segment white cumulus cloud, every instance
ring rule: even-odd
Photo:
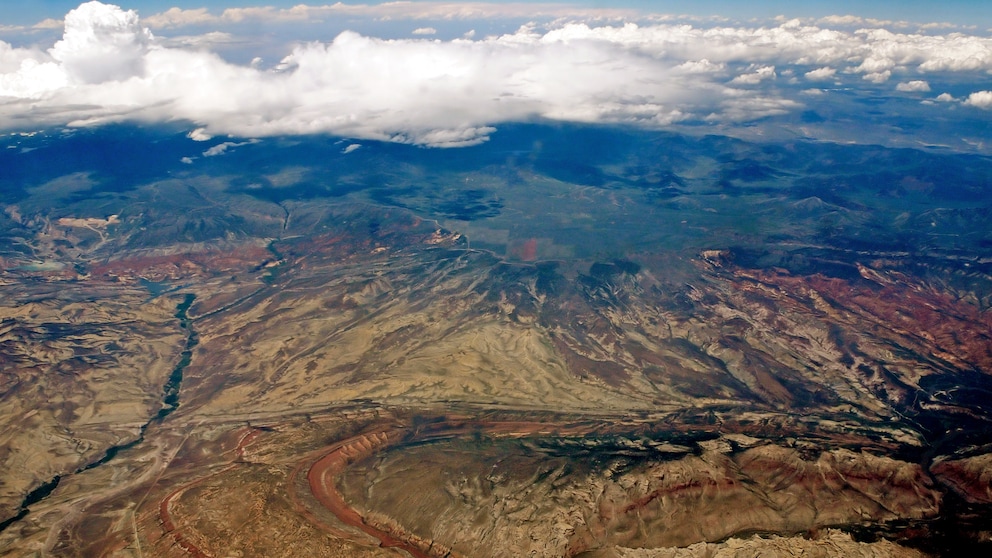
[[[987,91],[979,91],[970,94],[963,104],[987,110],[992,109],[992,91],[985,90]]]
[[[211,52],[164,46],[141,27],[135,13],[92,1],[69,13],[65,34],[46,63],[24,55],[30,62],[3,76],[12,83],[2,91],[12,97],[43,96],[46,108],[41,123],[87,125],[124,120],[154,121],[189,120],[198,126],[189,136],[195,140],[223,134],[241,137],[319,133],[438,146],[463,146],[485,141],[500,122],[538,117],[585,122],[618,122],[660,126],[690,118],[735,121],[791,111],[797,103],[767,95],[731,93],[724,85],[674,70],[686,60],[656,57],[636,43],[650,45],[652,29],[643,37],[636,26],[590,28],[584,25],[568,25],[542,34],[528,27],[508,35],[472,41],[381,40],[345,31],[330,43],[310,43],[299,46],[273,72],[229,63]],[[48,89],[39,93],[25,85],[38,66],[62,79],[39,80]],[[752,73],[764,79],[775,73],[772,66],[756,66]],[[0,111],[0,123],[11,125],[23,115]],[[204,155],[217,155],[233,145],[220,144]],[[112,62],[106,69],[92,64],[99,57]],[[720,64],[705,62],[699,67],[722,68]]]
[[[931,89],[929,83],[923,80],[914,80],[907,82],[902,82],[896,85],[896,90],[904,92],[929,92]]]
[[[68,13],[65,19],[65,31],[63,39],[56,43],[50,51],[52,58],[60,63],[69,78],[85,83],[98,83],[110,80],[120,80],[140,74],[143,70],[144,55],[152,38],[151,32],[138,26],[138,14],[133,11],[124,11],[119,8],[96,1],[84,3]]]
[[[831,30],[828,19],[815,24],[792,19],[771,27],[673,23],[659,17],[640,25],[608,18],[626,17],[623,11],[579,9],[574,17],[543,25],[531,24],[504,35],[443,40],[421,37],[387,40],[345,31],[331,41],[298,44],[271,70],[259,63],[235,64],[209,50],[236,40],[220,29],[204,35],[157,38],[146,28],[171,29],[192,25],[223,25],[254,20],[307,21],[322,17],[388,17],[418,20],[495,17],[526,11],[521,5],[419,2],[317,6],[230,8],[217,15],[205,9],[172,9],[140,21],[136,13],[96,1],[84,3],[65,17],[63,38],[50,48],[16,48],[0,41],[0,129],[19,129],[125,121],[190,123],[190,138],[204,141],[222,135],[240,138],[317,133],[436,146],[465,146],[485,141],[501,123],[541,118],[585,122],[626,123],[656,128],[682,122],[731,124],[799,110],[814,92],[795,87],[802,79],[844,81],[849,88],[901,78],[897,90],[925,91],[920,74],[931,72],[971,72],[983,77],[992,70],[992,38],[964,34],[926,35],[867,28]],[[560,5],[527,6],[542,13],[563,14],[569,9]],[[981,91],[968,98],[966,104],[988,108]]]
[[[863,75],[863,79],[872,83],[880,84],[885,82],[889,80],[892,74],[891,70],[886,70],[881,72],[877,72],[867,73]]]
[[[775,66],[760,66],[762,67],[753,68],[754,71],[740,75],[733,79],[730,83],[737,85],[755,85],[767,79],[773,79],[776,77]]]
[[[726,64],[724,63],[715,64],[704,58],[700,60],[690,60],[676,66],[676,69],[688,73],[708,73],[721,72],[726,69]]]
[[[437,34],[437,30],[432,27],[421,27],[413,30],[412,33],[414,35],[433,35]]]
[[[836,69],[829,67],[822,67],[805,73],[804,76],[807,80],[814,81],[824,81],[833,79],[836,74]]]
[[[197,128],[188,133],[187,136],[194,141],[202,142],[210,140],[213,136],[205,131],[203,128]]]

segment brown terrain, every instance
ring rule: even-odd
[[[175,301],[167,297],[150,300],[145,289],[119,286],[40,283],[21,289],[8,288],[0,304],[0,395],[3,399],[0,421],[0,466],[7,472],[0,483],[0,516],[11,517],[28,491],[56,476],[79,469],[100,458],[108,448],[136,439],[143,424],[160,409],[162,388],[179,356],[184,336],[174,319]]]
[[[537,262],[509,260],[467,247],[462,236],[398,210],[349,206],[324,214],[292,213],[297,232],[210,243],[189,242],[106,254],[99,247],[127,244],[120,236],[142,234],[133,215],[105,221],[35,221],[34,255],[66,264],[36,269],[5,255],[0,322],[0,458],[6,471],[0,483],[0,553],[7,555],[132,556],[553,556],[626,557],[775,555],[918,556],[951,537],[986,543],[992,538],[982,513],[992,501],[989,446],[974,434],[987,429],[992,350],[992,314],[974,299],[870,257],[850,265],[858,272],[845,277],[738,265],[731,249],[709,250],[676,260],[647,254],[629,260]],[[518,260],[533,260],[536,243],[521,246]],[[276,228],[282,223],[268,213],[258,220]],[[179,407],[168,402],[172,384]]]

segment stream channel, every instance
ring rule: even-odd
[[[198,336],[192,326],[192,321],[187,314],[197,296],[193,294],[186,294],[182,302],[178,304],[174,315],[179,321],[180,327],[186,334],[185,344],[178,363],[174,368],[163,388],[161,409],[141,427],[137,438],[129,442],[109,447],[101,458],[75,470],[72,474],[79,474],[107,463],[116,457],[120,452],[134,447],[143,442],[146,430],[150,425],[161,422],[179,407],[179,395],[185,369],[191,362],[193,350],[199,342]],[[56,475],[51,480],[37,487],[25,496],[16,515],[0,523],[0,533],[14,523],[23,519],[29,514],[31,506],[40,502],[53,493],[60,483],[62,475]]]

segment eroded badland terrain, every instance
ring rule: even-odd
[[[984,159],[800,144],[772,148],[717,138],[660,137],[637,151],[579,163],[536,152],[525,157],[500,145],[467,149],[462,155],[388,146],[320,161],[292,146],[248,146],[242,157],[145,176],[66,168],[3,202],[0,265],[0,554],[14,556],[575,556],[632,558],[690,556],[922,556],[988,549],[992,537],[992,234],[987,225],[992,164]],[[263,148],[283,154],[247,172]],[[882,160],[885,171],[871,173],[862,163]]]

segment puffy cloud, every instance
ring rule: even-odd
[[[480,4],[392,3],[370,6],[337,4],[317,7],[227,9],[219,16],[204,10],[171,9],[141,21],[135,13],[98,2],[87,2],[66,16],[64,37],[48,51],[14,48],[0,41],[0,128],[87,125],[126,120],[154,122],[189,121],[196,128],[189,137],[205,141],[214,136],[256,137],[284,134],[330,133],[347,137],[440,146],[463,146],[485,141],[499,123],[540,118],[587,122],[629,123],[659,127],[681,122],[737,123],[798,110],[817,90],[799,91],[799,79],[884,82],[895,75],[933,71],[992,72],[992,39],[955,33],[945,36],[896,33],[883,29],[836,30],[790,20],[773,27],[700,26],[654,20],[649,24],[560,21],[543,26],[529,25],[504,35],[443,41],[414,38],[385,40],[344,31],[331,42],[298,45],[273,69],[230,63],[205,48],[235,39],[221,31],[197,37],[155,38],[142,24],[165,28],[267,18],[302,21],[332,15],[393,13],[410,19],[448,16],[482,18],[524,9],[520,5]],[[777,66],[794,79],[772,86]],[[533,10],[559,11],[570,8],[525,5]],[[917,79],[896,86],[919,88]],[[585,10],[598,16],[620,12]],[[212,155],[234,146],[221,143]],[[967,104],[983,106],[981,95]]]
[[[950,94],[945,92],[939,95],[935,98],[935,101],[940,102],[952,102],[956,100],[955,97]]]
[[[704,58],[700,60],[690,60],[676,66],[675,69],[683,72],[692,74],[703,73],[710,73],[721,72],[726,69],[726,64],[724,63],[715,64]]]
[[[836,74],[836,69],[829,67],[822,67],[805,73],[804,76],[807,80],[814,81],[823,81],[832,79]]]
[[[6,75],[16,71],[21,67],[24,62],[30,60],[36,63],[44,61],[47,58],[45,54],[37,50],[19,49],[12,48],[9,44],[0,41],[0,72]]]
[[[888,57],[872,55],[864,59],[859,66],[853,68],[852,71],[855,72],[869,74],[878,74],[890,70],[896,65],[895,61]]]
[[[774,79],[776,75],[774,66],[764,66],[760,67],[754,68],[754,71],[738,76],[731,81],[731,84],[738,85],[755,85],[767,79]]]
[[[207,141],[214,137],[208,133],[202,128],[197,128],[188,133],[187,137],[193,140],[198,142]]]
[[[929,92],[931,89],[929,83],[923,80],[914,80],[912,81],[899,83],[896,87],[896,91],[907,92]]]
[[[4,42],[0,42],[0,97],[16,97],[26,99],[38,98],[47,92],[65,86],[68,80],[64,70],[46,53],[32,49],[17,49]]]
[[[868,73],[863,76],[863,79],[870,82],[878,84],[884,83],[890,79],[892,73],[888,70],[881,72],[876,72]]]
[[[987,110],[992,110],[992,91],[986,91],[979,91],[970,94],[963,104]]]
[[[32,69],[22,65],[4,75],[12,81],[2,92],[13,97],[43,96],[46,109],[39,117],[43,124],[89,125],[122,120],[189,120],[199,125],[189,136],[200,141],[219,134],[249,137],[279,134],[332,133],[345,136],[440,146],[464,146],[484,141],[500,122],[538,117],[585,122],[623,122],[657,127],[684,120],[736,121],[782,113],[796,104],[772,96],[728,90],[724,85],[689,75],[683,59],[660,58],[649,52],[650,37],[643,37],[636,26],[592,28],[571,24],[542,34],[529,27],[512,34],[472,41],[381,40],[345,31],[329,44],[312,43],[299,46],[273,71],[232,64],[209,52],[164,46],[140,27],[135,13],[90,1],[68,15],[65,36],[53,49],[48,63],[24,55]],[[26,84],[39,66],[63,80],[37,80],[45,87],[29,90]],[[756,66],[752,72],[759,81],[775,74],[772,66]],[[20,115],[0,110],[0,119],[9,127]],[[92,67],[97,53],[112,63],[105,70]],[[214,156],[235,145],[226,142],[203,153]],[[724,65],[700,61],[694,69],[720,69]]]
[[[599,39],[655,55],[697,60],[704,58],[713,63],[744,62],[754,64],[777,65],[791,64],[842,67],[848,72],[864,74],[880,74],[901,67],[922,71],[992,71],[992,38],[953,33],[945,36],[894,33],[885,29],[865,29],[849,32],[804,25],[796,21],[790,21],[773,28],[719,27],[702,28],[684,24],[640,26],[634,25],[592,27],[581,23],[567,24],[548,33],[549,37]]]
[[[341,153],[346,154],[352,153],[353,152],[361,148],[363,146],[360,144],[356,144],[352,143],[354,144],[350,144],[343,149],[342,149]]]
[[[413,30],[412,33],[414,35],[434,35],[438,32],[434,27],[422,27]]]
[[[14,97],[22,99],[38,99],[54,89],[64,88],[68,82],[67,76],[60,66],[52,62],[40,62],[34,58],[23,58],[15,72],[0,74],[0,97]],[[0,43],[0,52],[4,45]]]
[[[140,74],[143,69],[144,55],[152,37],[150,32],[138,26],[138,14],[133,11],[124,11],[119,8],[96,1],[91,1],[83,4],[68,13],[65,19],[65,32],[63,38],[50,51],[52,58],[59,62],[69,78],[85,83],[99,83],[104,81],[125,79]]]

